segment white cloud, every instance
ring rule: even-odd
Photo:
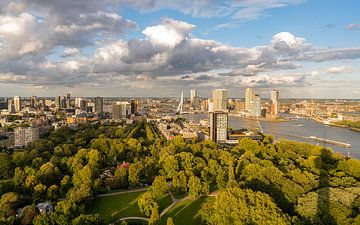
[[[360,30],[360,24],[353,23],[351,24],[346,25],[346,28],[349,30]]]
[[[186,37],[189,33],[195,26],[186,22],[169,19],[164,19],[160,25],[148,27],[144,30],[143,29],[143,34],[145,34],[151,42],[157,45],[157,44],[172,48],[174,47],[186,38]]]
[[[346,66],[340,66],[336,67],[331,67],[326,70],[327,73],[334,74],[342,74],[351,73],[353,71],[352,67]]]

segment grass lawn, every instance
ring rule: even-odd
[[[170,196],[170,194],[167,194],[161,197],[156,200],[159,206],[159,212],[160,212],[165,209],[165,208],[171,204],[172,204],[172,200]]]
[[[107,224],[112,220],[111,213],[118,211],[118,217],[142,216],[139,210],[137,203],[138,198],[146,191],[142,191],[144,192],[139,192],[123,194],[113,196],[101,197],[95,199],[87,208],[87,213],[96,213],[100,214],[103,218],[106,224]]]
[[[145,191],[140,192],[129,193],[112,196],[100,197],[97,198],[88,206],[87,211],[88,214],[92,213],[96,213],[100,214],[103,218],[106,224],[110,223],[112,218],[111,216],[113,212],[118,212],[118,218],[127,217],[131,217],[136,216],[143,217],[138,207],[137,201]],[[167,194],[157,199],[159,206],[159,210],[161,211],[171,204],[172,202],[170,195]]]
[[[208,196],[206,197],[201,197],[197,199],[193,200],[185,200],[178,203],[165,214],[161,219],[161,223],[162,225],[166,225],[166,221],[168,217],[172,217],[176,225],[194,225],[201,224],[201,220],[199,212],[200,208],[201,210],[201,205],[206,202],[211,201],[215,198],[213,197]]]

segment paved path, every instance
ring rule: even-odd
[[[129,190],[110,193],[100,194],[96,196],[97,197],[95,198],[100,197],[115,196],[118,195],[132,193],[145,191],[149,188],[142,188],[140,189]]]
[[[148,222],[150,220],[148,218],[142,217],[125,217],[120,219],[119,220],[119,221],[128,220],[143,220]]]

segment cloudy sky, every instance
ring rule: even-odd
[[[356,0],[185,0],[178,1],[145,0],[0,0],[0,96],[29,95],[48,96],[62,95],[69,92],[74,96],[177,96],[183,91],[188,95],[190,89],[196,88],[201,96],[209,96],[213,88],[228,88],[231,97],[242,97],[245,87],[252,87],[264,97],[268,97],[270,90],[275,88],[281,90],[281,97],[332,98],[360,98],[360,2]]]

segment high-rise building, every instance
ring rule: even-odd
[[[271,93],[271,114],[276,115],[278,114],[280,105],[279,100],[279,91],[277,90],[272,90]]]
[[[70,93],[67,93],[66,100],[66,107],[67,109],[71,108],[71,97]]]
[[[55,107],[58,109],[62,108],[61,107],[61,96],[56,96],[55,101]]]
[[[8,112],[11,113],[15,113],[15,105],[13,104],[13,100],[9,99],[8,102]]]
[[[16,147],[20,147],[25,145],[28,143],[36,140],[39,139],[39,130],[38,128],[28,127],[19,127],[14,130],[14,146]]]
[[[19,96],[14,96],[13,103],[15,107],[15,111],[18,112],[22,111],[21,110],[21,97]]]
[[[37,97],[36,96],[32,96],[30,100],[30,107],[32,108],[36,108],[37,106]]]
[[[219,143],[223,143],[226,142],[227,138],[228,122],[228,113],[226,112],[220,111],[216,111],[214,112],[210,112],[209,115],[210,135],[210,139],[215,142]]]
[[[200,100],[197,94],[197,90],[195,89],[191,89],[190,92],[190,108],[193,109],[198,109],[200,105]]]
[[[227,111],[227,100],[228,96],[227,91],[226,89],[216,89],[212,91],[213,105],[213,111]]]
[[[127,102],[121,102],[119,103],[118,103],[112,106],[112,118],[116,120],[123,118],[125,118],[127,115]]]
[[[250,111],[252,107],[251,107],[253,100],[253,90],[250,88],[246,88],[245,93],[245,109]]]
[[[130,107],[131,111],[130,109],[132,115],[134,115],[138,113],[138,100],[136,99],[132,99],[130,103]]]
[[[103,112],[103,98],[99,97],[96,97],[95,100],[95,113],[100,114],[104,113]]]
[[[260,117],[261,115],[261,99],[259,95],[257,94],[253,96],[253,103],[251,104],[250,115],[254,117]]]
[[[84,102],[83,104],[83,98],[79,97],[75,98],[75,108],[83,109],[84,107],[83,106]]]

